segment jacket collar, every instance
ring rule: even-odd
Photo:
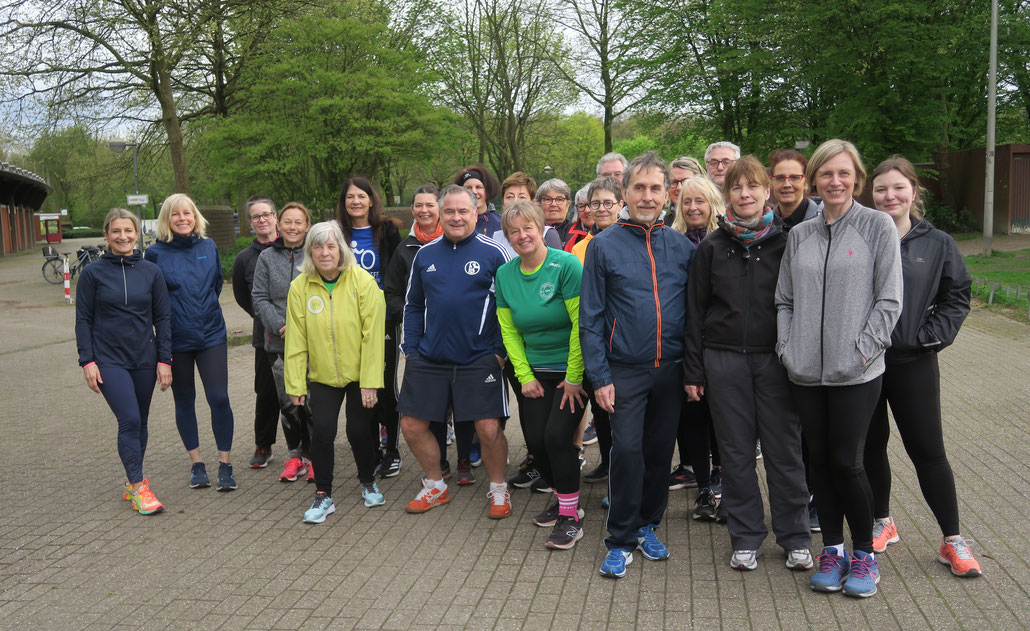
[[[201,237],[195,234],[191,234],[186,236],[174,234],[168,243],[173,247],[181,249],[190,248],[200,241]]]
[[[281,235],[269,244],[258,244],[262,246],[260,249],[264,249],[268,247],[272,247],[276,250],[291,251],[295,253],[303,250],[304,244],[294,247],[286,246]],[[257,243],[256,239],[254,243]]]
[[[665,210],[661,211],[655,220],[650,226],[636,221],[631,218],[627,209],[624,207],[620,212],[614,225],[616,224],[639,228],[646,232],[657,227],[664,227],[664,219],[666,215]]]

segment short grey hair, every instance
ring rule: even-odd
[[[588,192],[590,187],[590,182],[576,192],[575,197],[574,204],[587,203],[589,200],[588,196]]]
[[[544,195],[552,191],[556,192],[571,200],[572,196],[571,190],[568,184],[562,180],[557,178],[552,178],[540,184],[536,192],[535,201],[539,203]]]
[[[276,205],[270,197],[263,195],[255,195],[248,199],[245,205],[245,208],[248,219],[250,218],[250,213],[252,206],[261,203],[268,204],[272,213],[277,214]]]
[[[654,168],[659,170],[663,174],[665,190],[668,190],[670,183],[670,178],[669,171],[665,163],[658,155],[656,151],[650,150],[635,158],[628,166],[623,175],[622,185],[624,189],[629,189],[630,179],[632,174],[637,173]]]
[[[622,185],[617,179],[611,176],[598,177],[588,185],[587,201],[593,201],[594,194],[600,191],[607,191],[612,193],[618,202],[623,202]]]
[[[454,195],[465,195],[470,200],[473,210],[477,210],[479,203],[478,197],[471,190],[458,185],[452,184],[444,188],[440,193],[438,199],[438,205],[442,212],[444,204],[444,199],[449,196]]]
[[[709,145],[705,152],[704,159],[706,163],[707,163],[712,151],[719,148],[724,148],[731,149],[734,154],[734,160],[739,160],[741,156],[741,152],[740,147],[733,143],[728,141],[718,141]]]
[[[354,255],[345,238],[339,223],[333,220],[314,224],[307,233],[304,245],[304,260],[300,268],[301,272],[309,276],[318,276],[320,273],[315,263],[312,250],[315,246],[322,245],[331,240],[336,242],[340,251],[340,259],[337,270],[342,273],[357,262]]]
[[[622,164],[624,172],[628,167],[628,161],[621,153],[613,152],[609,152],[601,157],[596,167],[596,175],[600,175],[602,169],[604,164],[609,162],[618,161]]]

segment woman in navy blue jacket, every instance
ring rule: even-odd
[[[157,242],[147,250],[145,257],[158,265],[164,275],[170,299],[172,319],[173,385],[177,427],[192,464],[189,480],[190,488],[210,487],[210,482],[200,454],[195,399],[194,365],[199,372],[211,412],[212,426],[219,455],[218,491],[230,491],[237,488],[230,459],[234,422],[228,396],[227,340],[225,323],[219,301],[223,280],[219,254],[213,241],[205,237],[207,223],[192,200],[184,194],[173,194],[164,201],[157,222]]]
[[[126,209],[112,209],[105,218],[104,231],[109,250],[97,263],[84,268],[76,289],[76,337],[79,359],[87,385],[95,392],[102,393],[118,421],[118,451],[127,475],[123,497],[141,514],[153,514],[164,509],[149,487],[149,480],[144,478],[142,466],[148,435],[147,423],[155,382],[159,382],[163,392],[172,382],[169,300],[162,273],[156,266],[144,260],[134,249],[140,231],[138,218]]]

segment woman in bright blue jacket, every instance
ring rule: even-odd
[[[205,237],[207,222],[189,197],[183,194],[173,194],[164,201],[157,222],[157,242],[147,250],[145,258],[157,264],[164,275],[170,299],[172,319],[172,385],[178,431],[192,463],[189,479],[190,488],[210,487],[210,482],[200,454],[195,399],[194,365],[199,372],[211,412],[212,426],[219,455],[218,491],[230,491],[237,488],[230,459],[234,422],[228,396],[227,341],[226,328],[219,300],[223,282],[220,258],[214,242]]]
[[[148,438],[147,423],[155,382],[159,382],[163,392],[172,381],[171,367],[170,320],[168,295],[161,271],[134,250],[140,231],[140,220],[127,209],[112,209],[104,220],[104,233],[109,250],[94,264],[84,268],[76,289],[76,318],[75,331],[80,364],[88,387],[95,392],[103,394],[118,422],[118,451],[127,476],[123,498],[130,501],[133,509],[144,515],[160,512],[164,507],[149,488],[149,479],[143,478],[143,460]]]

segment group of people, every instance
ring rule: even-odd
[[[558,178],[540,184],[520,171],[499,182],[483,165],[469,165],[443,191],[426,184],[413,194],[411,231],[404,240],[368,179],[354,176],[342,185],[334,220],[315,224],[304,205],[292,201],[279,210],[267,196],[252,197],[245,207],[256,240],[234,260],[233,292],[255,323],[255,469],[268,466],[280,422],[288,451],[279,480],[314,482],[315,497],[302,520],[319,524],[337,509],[333,492],[335,443],[341,406],[364,506],[384,505],[378,481],[400,473],[399,433],[423,471],[422,488],[405,509],[420,514],[450,502],[449,423],[457,443],[457,485],[474,484],[473,465],[484,464],[489,481],[489,518],[511,516],[506,430],[511,386],[529,455],[511,483],[553,493],[553,503],[531,521],[551,530],[546,547],[567,550],[583,537],[580,481],[608,483],[604,576],[623,577],[636,549],[649,561],[671,556],[658,534],[672,489],[698,487],[693,518],[727,524],[734,570],[755,570],[767,531],[756,469],[757,446],[766,468],[772,529],[790,570],[813,570],[811,589],[868,598],[877,592],[879,554],[900,538],[889,509],[888,404],[943,536],[938,558],[960,577],[982,572],[960,533],[954,480],[943,444],[937,352],[952,343],[970,307],[970,277],[952,239],[922,219],[919,179],[910,161],[895,155],[868,174],[854,144],[830,139],[807,158],[794,150],[773,152],[767,166],[727,141],[710,145],[703,162],[685,155],[667,165],[652,151],[629,162],[617,153],[601,157],[595,179],[575,194]],[[193,366],[204,381],[219,458],[218,491],[237,488],[230,457],[234,421],[227,394],[226,333],[220,307],[221,265],[202,216],[189,197],[174,194],[161,205],[157,244],[138,254],[139,220],[123,208],[110,211],[103,226],[109,249],[99,265],[86,267],[77,289],[76,336],[86,383],[104,396],[118,420],[118,448],[126,473],[124,496],[141,515],[163,510],[143,474],[149,405],[155,384],[173,390],[177,427],[191,462],[189,487],[210,487],[198,440]],[[587,422],[601,447],[598,467],[581,476]],[[875,210],[857,202],[869,178]],[[810,533],[821,531],[822,551],[813,559]],[[669,474],[677,441],[681,460]],[[397,389],[399,356],[405,367]]]

